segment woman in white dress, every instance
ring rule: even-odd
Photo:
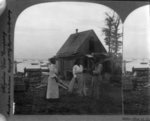
[[[76,60],[73,67],[72,71],[73,75],[73,77],[69,84],[69,89],[67,90],[71,93],[72,93],[76,82],[77,83],[78,83],[80,79],[81,76],[79,75],[82,73],[83,69],[80,64],[79,61],[80,60]]]
[[[58,83],[56,81],[58,71],[55,64],[55,58],[50,58],[52,59],[49,59],[50,64],[48,65],[49,71],[48,83],[47,88],[46,99],[58,99],[59,97],[59,90]]]

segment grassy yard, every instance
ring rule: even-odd
[[[15,95],[15,104],[16,102],[15,114],[58,114],[62,115],[75,114],[87,114],[92,115],[97,114],[101,115],[102,114],[106,115],[111,114],[122,114],[122,105],[121,88],[122,87],[110,84],[108,85],[104,85],[105,92],[102,94],[100,99],[98,100],[92,98],[87,96],[85,97],[81,97],[76,94],[71,94],[73,95],[68,94],[67,91],[61,88],[60,89],[60,97],[59,101],[56,101],[52,102],[45,99],[46,93],[46,87],[43,87],[39,89],[36,89],[34,86],[29,88],[30,89],[26,92],[16,92]]]
[[[149,114],[149,102],[150,96],[148,94],[148,90],[150,89],[146,88],[142,88],[141,90],[132,90],[124,91],[124,113],[130,115],[128,114],[135,115],[145,115]]]

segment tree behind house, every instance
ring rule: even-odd
[[[105,43],[108,47],[108,53],[110,54],[117,55],[120,50],[121,48],[122,50],[122,41],[120,40],[122,36],[122,33],[120,31],[121,20],[119,16],[117,16],[114,12],[113,15],[111,15],[107,13],[104,14],[106,15],[105,22],[105,26],[102,30],[103,33],[105,37],[105,39],[104,37]]]
[[[111,66],[111,80],[112,82],[117,83],[121,85],[122,82],[121,81],[122,73],[121,75],[122,71],[122,50],[121,52],[122,46],[122,40],[121,42],[122,37],[123,33],[122,35],[122,30],[120,29],[121,27],[121,20],[119,16],[113,12],[113,14],[111,14],[105,13],[106,16],[105,21],[105,26],[102,30],[102,32],[104,36],[105,43],[108,47],[108,51],[109,55],[112,59],[111,60],[112,65]]]

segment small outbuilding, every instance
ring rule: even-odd
[[[71,34],[69,37],[57,53],[56,56],[57,60],[57,64],[59,73],[67,78],[71,78],[72,70],[73,65],[76,59],[83,57],[85,57],[85,55],[93,53],[97,53],[106,54],[107,52],[106,50],[99,39],[94,31],[95,30],[89,30],[81,32],[78,32],[78,30],[76,30],[76,33]],[[87,60],[86,63],[87,66],[90,67],[90,61]]]

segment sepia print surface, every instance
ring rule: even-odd
[[[149,39],[149,6],[145,1],[145,4],[141,3],[135,10],[127,9],[128,2],[123,1],[127,11],[132,11],[127,14],[121,15],[119,11],[114,10],[110,7],[108,7],[111,2],[115,5],[113,1],[106,3],[104,1],[100,4],[82,1],[84,2],[75,1],[73,2],[48,2],[37,4],[29,5],[30,7],[20,7],[16,4],[18,8],[19,12],[14,9],[14,4],[6,6],[7,2],[4,0],[0,7],[0,24],[2,29],[0,29],[1,34],[0,45],[0,97],[0,113],[7,115],[91,115],[149,115],[149,90],[150,86],[149,81],[149,58],[150,60]],[[26,6],[30,3],[22,2]],[[18,16],[16,21],[14,15]],[[122,119],[126,121],[131,119]],[[133,5],[137,3],[132,2]]]

